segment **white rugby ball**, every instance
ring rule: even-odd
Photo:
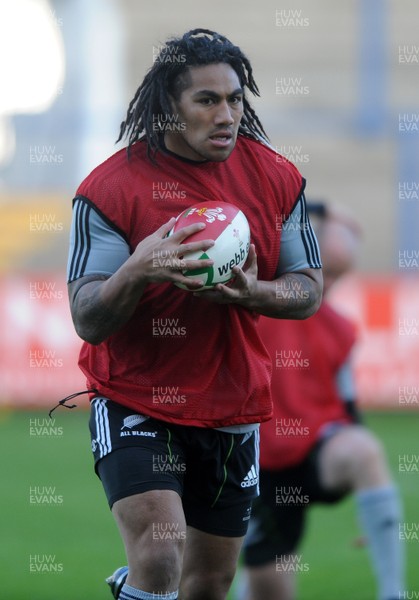
[[[246,216],[238,207],[230,203],[211,201],[191,206],[177,217],[175,224],[168,236],[189,225],[202,222],[207,225],[204,229],[186,238],[183,243],[208,239],[213,239],[215,242],[214,246],[205,251],[187,252],[182,258],[196,260],[209,258],[215,262],[212,266],[199,269],[183,271],[183,275],[192,279],[200,278],[205,284],[198,290],[210,289],[219,283],[227,284],[233,277],[232,268],[237,265],[242,268],[247,258],[250,245],[250,229]],[[188,290],[183,284],[175,283],[179,287]]]

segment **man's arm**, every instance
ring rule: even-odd
[[[245,293],[247,297],[243,297],[240,304],[258,313],[269,317],[291,319],[304,319],[309,317],[317,311],[320,305],[322,298],[323,283],[322,272],[320,268],[308,268],[300,271],[285,273],[273,281],[263,281],[257,280],[257,272],[252,285],[246,286],[242,277],[242,290],[247,289]]]
[[[263,281],[257,279],[257,258],[253,244],[250,249],[248,259],[242,271],[239,267],[232,268],[235,275],[234,284],[230,286],[219,284],[213,290],[201,292],[195,292],[195,295],[221,304],[236,303],[265,316],[276,318],[295,319],[303,319],[307,318],[316,312],[320,305],[322,298],[323,281],[321,269],[307,269],[296,272],[285,273],[273,281]]]
[[[68,288],[70,307],[74,325],[77,333],[83,340],[95,345],[100,343],[123,326],[132,315],[143,293],[146,286],[145,282],[141,285],[141,280],[135,284],[126,269],[121,267],[115,274],[108,278],[102,275],[90,275],[69,283]]]
[[[96,214],[92,221],[83,217],[83,226],[88,228],[89,252],[85,254],[85,245],[81,243],[80,222],[73,224],[73,230],[77,232],[70,246],[68,290],[72,317],[76,331],[83,340],[96,345],[120,329],[132,316],[146,288],[149,283],[180,282],[193,290],[202,286],[203,282],[187,278],[182,275],[182,270],[212,265],[212,260],[186,260],[181,258],[185,253],[198,250],[206,250],[214,244],[213,240],[181,244],[187,237],[204,228],[205,224],[196,224],[183,228],[170,237],[165,237],[175,223],[174,217],[155,232],[140,242],[134,252],[126,258],[123,242],[119,236],[98,219]],[[166,258],[162,261],[156,260],[158,256]],[[115,252],[119,258],[115,260]]]
[[[316,312],[322,300],[323,282],[318,244],[307,215],[304,195],[302,194],[287,221],[283,224],[280,249],[280,258],[277,271],[277,277],[272,281],[258,280],[257,258],[254,245],[250,248],[248,258],[243,268],[234,267],[235,280],[232,285],[217,285],[213,291],[199,292],[195,294],[218,303],[236,303],[265,316],[289,319],[305,319]]]

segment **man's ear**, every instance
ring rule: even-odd
[[[173,114],[177,114],[176,113],[178,109],[178,101],[176,101],[173,95],[169,94],[168,93],[168,97]]]
[[[174,80],[171,92],[168,94],[170,101],[179,104],[182,94],[187,88],[191,86],[192,82],[188,67],[185,71],[179,74]]]

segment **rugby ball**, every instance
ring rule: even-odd
[[[214,246],[205,251],[188,252],[181,258],[194,260],[201,259],[210,259],[215,262],[212,266],[200,269],[182,271],[184,276],[192,278],[198,277],[204,281],[204,285],[198,290],[211,289],[218,283],[227,284],[234,276],[231,269],[235,266],[242,267],[247,259],[250,245],[250,229],[246,216],[238,207],[230,203],[211,201],[191,206],[177,217],[175,224],[168,236],[189,225],[202,222],[207,225],[204,229],[186,238],[182,243],[211,239],[215,241]],[[188,290],[183,284],[175,283],[179,287]]]

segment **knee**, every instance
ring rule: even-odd
[[[151,543],[148,535],[144,535],[139,538],[134,545],[132,545],[128,554],[129,571],[133,578],[141,577],[143,580],[145,576],[149,584],[158,585],[158,589],[163,591],[178,586],[180,580],[184,545],[184,540],[172,539],[152,539]]]
[[[150,568],[156,565],[162,572],[178,570],[180,572],[182,560],[182,545],[173,541],[164,543],[152,544],[142,547],[137,554],[139,562],[146,568]]]
[[[340,472],[346,475],[349,485],[354,487],[385,484],[390,478],[387,467],[385,455],[381,442],[373,435],[369,432],[360,428],[352,432],[350,437],[337,449],[336,456],[336,464]]]
[[[362,469],[370,469],[379,467],[385,463],[385,454],[381,442],[374,436],[368,432],[366,432],[362,435],[358,436],[354,440],[353,449],[351,453],[353,465],[357,470]]]

